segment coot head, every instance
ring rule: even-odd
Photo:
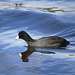
[[[32,41],[33,39],[28,35],[29,34],[24,31],[20,31],[18,34],[17,38],[16,36],[16,41],[18,39],[22,39],[26,41]]]

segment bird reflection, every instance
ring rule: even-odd
[[[28,46],[28,49],[24,52],[20,52],[19,54],[23,62],[29,62],[29,61],[28,57],[34,52],[38,52],[46,54],[55,54],[55,52],[45,51],[35,50],[35,48],[33,47]]]

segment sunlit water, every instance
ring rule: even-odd
[[[63,1],[57,0],[52,1],[46,0],[33,1],[15,0],[3,0],[0,3],[0,75],[75,75],[75,38],[75,4],[74,0],[70,1],[71,0],[61,0]],[[42,48],[44,49],[38,48],[30,48],[26,47],[28,46],[26,42],[22,40],[21,39],[16,41],[15,39],[19,31],[20,31],[23,30],[29,33],[32,38],[37,39],[44,36],[59,36],[64,38],[70,41],[70,45],[69,45],[63,49],[50,49]],[[17,1],[18,5],[16,6],[15,4]],[[22,2],[22,5],[19,5],[20,2]]]

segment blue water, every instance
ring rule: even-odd
[[[75,38],[75,4],[75,0],[39,0],[40,1],[36,0],[1,0],[0,3],[0,75],[75,75]],[[15,39],[17,35],[21,30],[23,30],[29,33],[32,38],[37,39],[44,36],[57,36],[62,37],[70,41],[70,45],[62,49],[58,49],[34,48],[30,48],[26,47],[28,46],[26,42],[20,39],[16,41]],[[23,5],[19,5],[20,2],[23,2]],[[18,6],[16,7],[15,3],[17,2]],[[35,53],[34,51],[35,49]]]

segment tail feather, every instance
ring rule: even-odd
[[[65,47],[70,44],[70,42],[66,40],[64,40],[62,44],[62,47]]]

